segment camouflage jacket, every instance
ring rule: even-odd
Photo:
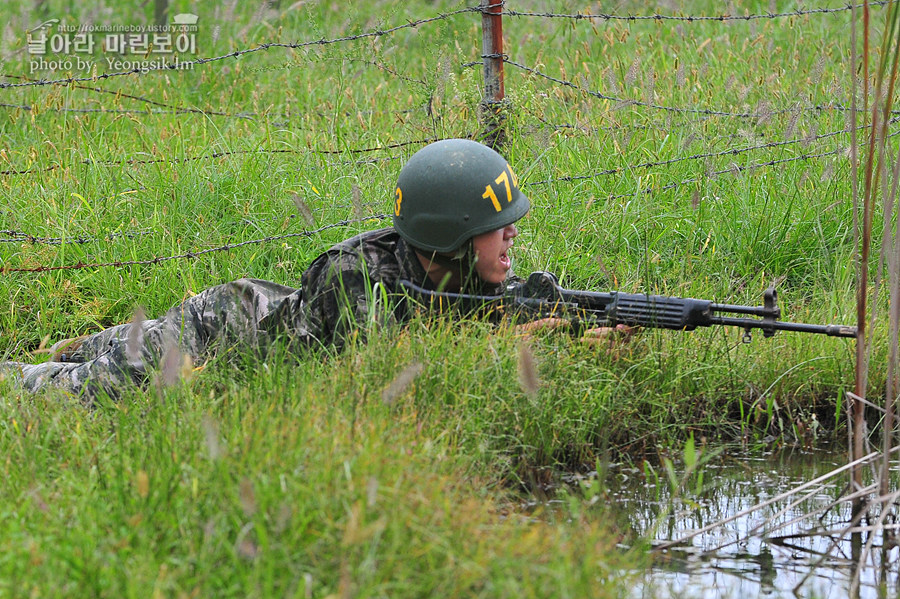
[[[36,365],[13,363],[0,363],[0,375],[11,373],[26,390],[35,391],[51,386],[91,397],[101,392],[115,398],[130,383],[143,384],[173,347],[198,362],[216,349],[240,347],[253,352],[265,351],[276,337],[289,337],[294,344],[310,348],[320,346],[341,347],[351,332],[359,329],[372,319],[384,316],[398,321],[407,316],[389,302],[379,301],[394,291],[399,280],[406,279],[427,289],[435,289],[411,247],[391,227],[364,233],[337,244],[316,258],[302,276],[300,290],[259,279],[242,279],[208,289],[172,308],[160,318],[121,325],[88,336],[54,360]],[[502,286],[473,290],[481,293],[500,293]]]

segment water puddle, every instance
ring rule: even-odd
[[[605,484],[595,484],[599,499],[611,507],[620,528],[636,536],[651,539],[657,548],[655,565],[631,597],[655,597],[819,597],[825,599],[854,596],[866,598],[897,596],[899,590],[900,552],[890,538],[894,520],[865,519],[855,525],[858,533],[844,533],[853,518],[850,502],[834,503],[849,493],[847,472],[807,486],[803,492],[779,497],[846,464],[845,452],[796,449],[754,453],[726,451],[691,469],[695,456],[680,457],[670,470],[662,462],[642,467],[611,466],[603,476]],[[878,463],[865,467],[866,484],[872,481]],[[589,496],[592,487],[590,478],[581,482]],[[896,471],[891,488],[898,489]],[[771,503],[759,509],[752,509],[767,502]]]

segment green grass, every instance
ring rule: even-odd
[[[842,395],[852,382],[852,343],[788,332],[742,345],[739,330],[647,331],[612,353],[554,332],[530,340],[541,388],[531,394],[518,383],[521,340],[510,328],[422,319],[404,328],[374,332],[339,355],[274,356],[265,362],[213,360],[178,389],[137,391],[121,403],[88,409],[56,394],[26,398],[6,387],[0,411],[0,528],[0,595],[161,596],[622,596],[643,555],[614,549],[619,532],[606,528],[601,507],[526,514],[521,497],[559,483],[559,472],[589,468],[607,455],[681,447],[687,438],[810,443],[813,418],[831,435],[843,438]],[[305,266],[330,244],[385,221],[361,218],[388,212],[399,167],[428,139],[479,135],[480,65],[480,16],[466,13],[377,36],[292,49],[272,48],[179,71],[137,74],[72,85],[3,88],[1,102],[33,109],[2,108],[0,169],[27,173],[0,175],[0,229],[92,243],[0,243],[0,266],[12,268],[149,260],[317,228],[350,218],[349,226],[157,264],[0,274],[0,356],[25,361],[44,359],[42,344],[128,321],[138,304],[151,316],[212,285],[248,275],[296,285]],[[568,287],[652,292],[758,305],[765,286],[777,280],[785,320],[853,323],[853,240],[845,112],[834,105],[849,105],[849,12],[729,23],[505,18],[509,59],[575,85],[567,87],[507,64],[508,157],[534,207],[521,224],[515,254],[517,271],[550,270]],[[271,11],[241,4],[232,9],[173,1],[172,12],[197,12],[199,57],[220,56],[264,43],[330,40],[396,26],[461,8],[460,3],[281,3]],[[4,74],[30,76],[23,32],[50,17],[68,23],[145,24],[153,8],[49,2],[42,11],[0,9],[15,36],[3,38]],[[886,342],[876,345],[870,382],[873,396],[883,389]],[[418,364],[414,381],[384,401],[383,392],[405,368]],[[718,15],[720,4],[689,2],[682,13]],[[739,14],[765,14],[768,2],[738,2]],[[310,206],[313,223],[296,215],[293,193]],[[677,11],[627,4],[619,14]],[[517,1],[511,10],[544,12],[545,7]],[[753,118],[704,114],[696,110],[759,115]],[[584,8],[567,2],[556,13]],[[589,90],[633,103],[600,99]]]

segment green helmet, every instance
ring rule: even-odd
[[[393,225],[401,236],[413,246],[424,250],[438,252],[454,252],[474,236],[504,227],[518,220],[528,212],[530,205],[528,198],[519,190],[517,178],[506,160],[491,148],[473,141],[462,139],[449,139],[430,144],[414,154],[401,170],[395,194]]]

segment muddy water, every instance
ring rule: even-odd
[[[635,466],[612,466],[598,477],[606,482],[597,486],[622,529],[651,540],[655,546],[682,539],[677,545],[658,552],[654,567],[632,593],[633,597],[818,597],[826,598],[898,596],[899,549],[886,549],[882,533],[863,532],[841,536],[853,517],[850,503],[829,507],[835,500],[848,494],[848,474],[843,474],[769,506],[740,515],[748,510],[846,464],[846,454],[838,450],[794,450],[746,452],[724,451],[695,470],[685,468],[683,459],[672,459],[674,466],[670,475],[663,463]],[[729,518],[734,519],[703,532],[698,531]],[[874,546],[868,552],[864,545],[871,540]]]

